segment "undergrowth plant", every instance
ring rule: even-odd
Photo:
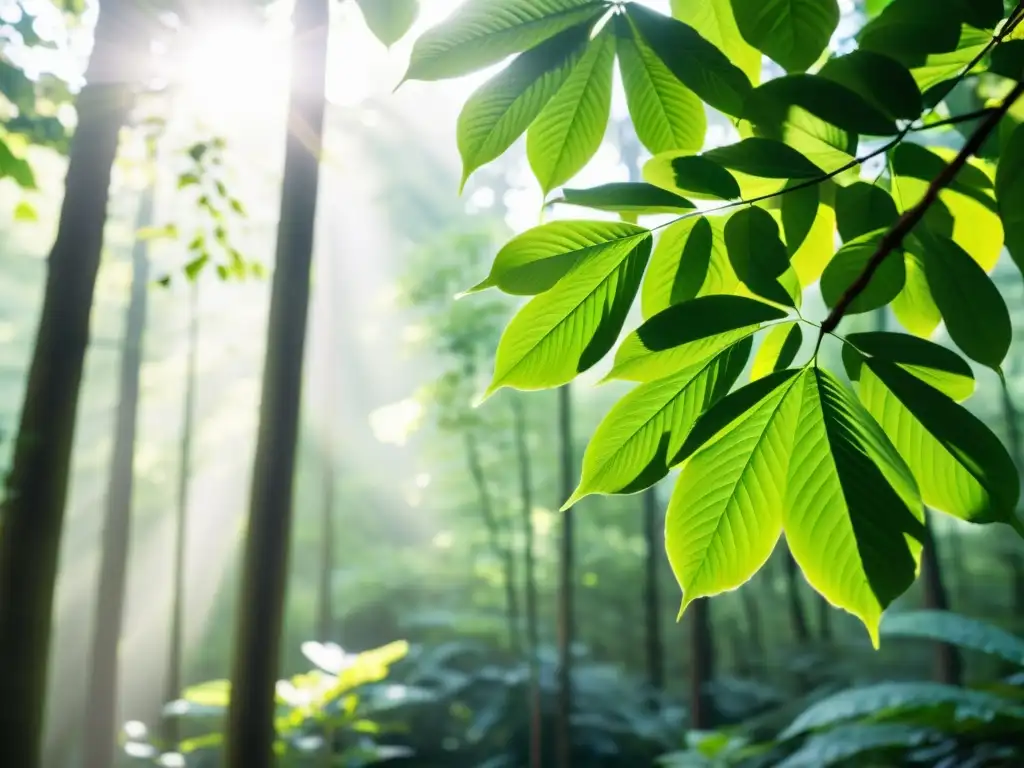
[[[1009,310],[989,276],[1004,249],[1024,265],[1024,81],[1024,6],[995,0],[898,0],[871,3],[854,38],[832,48],[841,14],[836,0],[674,0],[672,18],[636,2],[596,0],[469,0],[415,43],[405,80],[441,80],[513,58],[469,97],[458,119],[457,137],[466,179],[525,134],[528,161],[551,206],[571,205],[620,214],[620,220],[554,220],[517,235],[498,252],[489,275],[471,291],[492,288],[529,299],[503,332],[489,390],[559,388],[614,354],[605,379],[636,383],[598,425],[583,459],[581,482],[566,507],[591,494],[635,493],[681,469],[667,512],[666,549],[686,604],[741,586],[764,564],[782,534],[811,585],[833,604],[861,618],[876,646],[882,612],[918,575],[926,506],[977,524],[1002,523],[1024,532],[1016,515],[1018,472],[998,439],[961,404],[976,388],[972,361],[999,374],[1012,339]],[[591,160],[606,133],[616,62],[636,135],[651,154],[642,181],[579,189],[564,186]],[[906,332],[845,333],[848,317],[887,306]],[[735,141],[706,149],[709,111],[728,117]],[[823,346],[841,346],[843,370],[826,367]],[[802,306],[808,292],[819,292],[828,311],[814,314]],[[941,323],[961,354],[929,340]],[[638,295],[644,322],[622,335]],[[651,228],[635,223],[641,216],[672,215]],[[956,111],[969,97],[980,102],[976,110]]]

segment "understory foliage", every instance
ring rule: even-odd
[[[666,551],[687,603],[739,587],[761,568],[783,534],[807,581],[831,603],[859,617],[877,646],[882,612],[913,583],[919,570],[926,506],[972,523],[1009,525],[1019,532],[1017,470],[998,439],[960,403],[975,391],[975,364],[998,374],[1013,337],[1009,311],[990,276],[1004,249],[1024,267],[1024,101],[1018,102],[1024,70],[1024,6],[995,0],[896,0],[866,3],[853,37],[840,35],[838,0],[673,0],[671,18],[638,3],[600,0],[470,0],[415,42],[406,80],[454,78],[514,57],[469,97],[456,125],[464,181],[525,135],[527,158],[550,207],[574,206],[605,212],[596,219],[553,220],[517,235],[497,253],[489,274],[470,292],[490,288],[528,299],[501,335],[489,391],[555,389],[602,365],[605,379],[636,383],[599,424],[583,459],[582,478],[567,507],[590,494],[635,494],[680,469],[665,521]],[[593,158],[606,132],[617,64],[635,134],[650,154],[640,182],[615,182],[585,189],[564,186]],[[851,317],[887,307],[906,332],[855,332]],[[941,324],[959,353],[932,340]],[[725,116],[728,143],[707,128]],[[625,330],[638,296],[642,323]],[[651,228],[636,221],[658,216]]]

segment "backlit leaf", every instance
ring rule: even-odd
[[[500,61],[510,55],[536,46],[569,28],[596,20],[608,4],[593,0],[471,0],[462,4],[445,20],[421,35],[413,47],[405,80],[437,80],[461,76]]]
[[[789,72],[803,72],[816,62],[827,47],[839,21],[840,13],[837,0],[731,0],[737,25],[744,39],[763,52]]]
[[[707,104],[727,114],[737,116],[741,114],[744,101],[751,90],[751,82],[745,73],[730,61],[728,57],[690,26],[677,20],[665,17],[641,5],[630,3],[625,6],[629,17],[651,48],[681,82]]]
[[[674,305],[653,316],[625,338],[617,351],[613,368],[606,378],[639,381],[651,381],[671,374],[703,360],[753,332],[763,323],[784,318],[787,314],[778,308],[748,297],[725,295],[707,295]]]
[[[974,392],[975,384],[974,375],[970,365],[953,350],[930,341],[902,333],[877,331],[851,334],[845,337],[849,344],[843,346],[843,357],[852,380],[859,378],[859,372],[854,372],[851,363],[859,363],[862,356],[855,353],[854,349],[898,366],[956,401],[966,400]],[[852,352],[855,357],[848,360],[847,355]]]
[[[1019,269],[1024,273],[1024,125],[1019,125],[1012,133],[1000,156],[995,184],[996,196],[998,201],[999,211],[1005,231],[1007,248]]]
[[[674,150],[699,151],[703,146],[707,125],[704,107],[700,99],[680,82],[642,38],[636,34],[626,17],[618,15],[615,19],[617,39],[616,46],[621,74],[630,116],[638,139],[653,154]]]
[[[671,0],[671,6],[674,17],[694,28],[698,33],[721,51],[746,74],[753,85],[760,81],[762,66],[762,57],[759,51],[744,40],[738,29],[730,0],[703,0],[696,2],[689,0]]]
[[[897,221],[899,214],[895,203],[889,193],[876,185],[865,182],[858,182],[845,187],[840,187],[836,192],[836,214],[838,230],[843,241],[847,242],[876,230],[887,229]]]
[[[494,376],[487,395],[505,386],[523,390],[533,390],[561,386],[599,362],[615,344],[637,291],[650,253],[651,239],[649,233],[634,241],[632,249],[610,248],[596,249],[585,259],[579,260],[553,288],[529,301],[512,319],[501,337],[496,356]]]
[[[733,144],[714,149],[704,153],[703,158],[713,161],[726,168],[753,176],[780,179],[812,179],[821,177],[824,173],[796,150],[779,141],[773,139],[752,137]]]
[[[535,48],[520,55],[505,69],[474,92],[466,102],[458,118],[457,131],[458,148],[463,161],[463,185],[473,171],[504,153],[541,113],[544,107],[571,75],[587,44],[589,28],[586,24],[569,29]]]
[[[730,261],[737,276],[751,292],[757,295],[780,304],[794,307],[794,302],[779,280],[789,267],[789,256],[786,248],[779,236],[778,224],[770,214],[761,208],[751,207],[741,210],[730,217],[725,227],[725,238]]]
[[[640,385],[615,404],[596,429],[584,455],[581,481],[565,509],[589,494],[634,493],[649,487],[668,474],[673,447],[677,448],[701,413],[727,393],[742,372],[749,356],[752,341],[748,338],[718,355],[659,380]]]
[[[686,212],[695,208],[693,203],[674,193],[647,183],[637,182],[615,182],[588,189],[563,189],[563,197],[553,202],[623,213],[648,214]]]
[[[417,18],[419,10],[419,0],[356,0],[358,4],[370,31],[386,46],[390,46],[402,38],[409,30]]]
[[[968,357],[995,370],[999,369],[1009,349],[1012,338],[1012,327],[1007,307],[999,291],[981,267],[958,245],[950,239],[920,231],[917,236],[923,247],[925,275],[933,298],[941,314],[950,337]]]
[[[797,215],[792,209],[805,205],[810,196],[805,197],[804,190],[785,194],[782,205],[782,220],[787,242],[787,248],[791,253],[791,268],[796,275],[801,286],[807,287],[818,281],[827,265],[833,256],[835,249],[836,218],[834,208],[824,201],[818,203],[814,219],[809,230],[801,239],[797,236],[801,230],[797,228]],[[800,242],[794,253],[792,242]],[[789,198],[794,196],[794,200],[790,203]]]
[[[839,185],[857,180],[858,172],[855,157],[858,139],[856,135],[830,124],[800,106],[790,106],[782,123],[773,125],[758,125],[756,133],[778,139],[799,152],[823,172],[836,175],[832,179]]]
[[[489,276],[469,292],[474,292],[494,286],[511,295],[536,295],[550,289],[578,262],[604,255],[610,250],[619,256],[623,256],[636,248],[638,244],[650,235],[647,229],[623,222],[571,220],[551,222],[528,230],[510,240],[497,254]]]
[[[755,355],[750,375],[751,382],[789,367],[793,362],[801,347],[803,339],[802,328],[798,322],[777,324],[766,333]]]
[[[676,188],[699,199],[708,197],[729,200],[740,198],[743,194],[735,176],[718,163],[700,155],[670,153],[657,156],[648,161],[643,170],[645,179],[656,185],[668,188]]]
[[[527,154],[531,168],[545,193],[569,180],[584,167],[598,149],[603,138],[610,113],[613,67],[615,55],[615,39],[610,27],[606,27],[591,43],[582,57],[552,99],[547,104],[527,133]]]
[[[818,74],[843,85],[858,95],[881,112],[894,119],[913,120],[919,117],[923,107],[921,93],[910,72],[902,65],[888,56],[865,50],[857,50],[843,56],[831,59],[822,67]]]
[[[912,475],[882,430],[849,391],[828,371],[810,368],[797,377],[790,396],[798,405],[787,468],[783,523],[787,544],[809,583],[831,603],[860,618],[876,646],[881,612],[913,583],[917,573],[924,527],[924,510]]]
[[[876,231],[856,238],[844,244],[826,267],[820,281],[822,296],[827,306],[834,307],[854,282],[858,279],[877,250],[884,231]],[[903,289],[906,278],[905,263],[898,249],[887,256],[875,273],[865,289],[854,299],[847,309],[847,315],[871,311],[890,303]]]
[[[904,288],[892,303],[892,309],[897,319],[910,333],[926,338],[932,334],[941,322],[942,318],[932,296],[925,274],[923,260],[909,248],[904,255],[906,278]]]

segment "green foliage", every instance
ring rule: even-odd
[[[391,46],[407,33],[417,18],[419,11],[419,0],[357,0],[368,27],[377,38],[387,46]]]
[[[519,235],[500,251],[482,287],[530,297],[500,338],[491,388],[543,389],[560,386],[598,365],[619,342],[605,378],[639,383],[608,414],[591,441],[574,501],[591,493],[634,493],[681,469],[668,511],[665,544],[686,603],[741,586],[764,564],[782,533],[809,583],[830,602],[861,618],[876,645],[882,612],[911,585],[918,572],[925,504],[972,523],[1006,523],[1019,531],[1017,473],[997,437],[960,404],[976,387],[966,357],[1000,373],[1013,335],[1007,305],[990,276],[1005,246],[1020,261],[1020,111],[1007,94],[1022,17],[991,0],[895,0],[870,4],[854,50],[840,54],[829,47],[839,19],[835,0],[674,2],[672,19],[637,3],[468,0],[451,18],[419,39],[407,78],[450,78],[519,53],[483,90],[508,86],[506,113],[492,113],[494,144],[480,143],[466,171],[500,153],[525,132],[530,163],[545,195],[571,179],[594,154],[607,117],[612,59],[618,60],[630,116],[640,142],[654,154],[642,170],[645,182],[565,189],[551,201],[629,216],[676,214],[647,230],[633,223],[572,220],[548,223]],[[908,334],[844,334],[846,317],[890,308]],[[988,115],[960,115],[964,95],[995,81],[1003,83]],[[839,345],[852,387],[826,368],[831,345]],[[645,321],[619,339],[637,292]],[[732,132],[706,147],[708,116]],[[762,83],[761,53],[787,72]],[[941,324],[959,352],[927,342]],[[479,96],[473,95],[459,120],[480,119]],[[969,117],[979,135],[961,152],[963,125]],[[819,292],[829,314],[811,318],[815,300]],[[746,387],[736,370],[744,367],[756,347]],[[547,62],[522,78],[523,60]]]

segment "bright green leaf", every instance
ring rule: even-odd
[[[522,135],[560,88],[575,72],[576,64],[590,55],[583,56],[589,33],[589,25],[579,25],[520,55],[505,69],[474,92],[466,102],[458,118],[457,131],[458,148],[463,161],[462,185],[474,170],[498,157]]]
[[[669,153],[653,157],[643,168],[644,178],[658,186],[678,189],[699,199],[708,197],[729,200],[740,198],[742,193],[739,183],[734,176],[717,162],[699,155]]]
[[[857,94],[879,111],[893,119],[914,120],[920,117],[923,106],[921,93],[910,72],[896,60],[884,55],[865,50],[857,50],[843,56],[831,59],[819,71],[818,75],[839,83]]]
[[[641,214],[674,213],[686,212],[695,209],[694,203],[670,191],[647,183],[635,182],[615,182],[588,189],[563,189],[563,198],[555,199],[553,203],[561,203],[614,212]]]
[[[843,358],[852,379],[859,378],[859,373],[854,373],[852,363],[860,361],[860,355],[856,355],[854,348],[866,354],[894,364],[957,401],[965,400],[974,392],[975,384],[974,375],[970,365],[954,351],[928,340],[901,333],[880,331],[849,334],[845,339],[850,343],[843,346]],[[856,358],[846,358],[851,351]]]
[[[617,54],[630,117],[639,140],[653,154],[674,150],[698,151],[703,147],[707,126],[707,121],[703,105],[698,97],[683,85],[632,27],[624,16],[616,16]]]
[[[39,220],[38,212],[35,207],[26,201],[20,201],[15,207],[13,215],[15,221],[26,222],[35,222]]]
[[[633,247],[596,249],[585,259],[579,260],[553,288],[531,300],[516,315],[505,329],[498,347],[493,378],[488,395],[505,386],[523,390],[533,390],[561,386],[599,362],[615,344],[636,294],[650,253],[651,239],[648,234],[633,241]]]
[[[796,150],[779,141],[773,139],[752,137],[733,144],[714,149],[704,153],[703,157],[731,170],[758,177],[781,179],[813,179],[823,176],[823,172]]]
[[[606,378],[639,381],[650,381],[672,374],[683,368],[701,361],[756,330],[762,323],[785,318],[787,314],[778,308],[748,297],[723,295],[707,295],[674,305],[653,316],[627,337],[617,351],[613,368]]]
[[[795,273],[801,286],[807,287],[818,281],[834,253],[835,247],[836,215],[832,206],[823,201],[819,203],[815,217],[810,229],[804,237],[791,257],[791,268]],[[784,197],[782,215],[784,230],[791,230],[797,225],[787,218],[787,204]],[[787,249],[791,251],[790,241],[791,235],[787,232]],[[803,195],[802,191],[795,193],[791,192],[786,195]],[[796,230],[792,236],[795,240],[800,230]]]
[[[884,433],[849,390],[827,371],[809,368],[797,378],[790,397],[799,404],[794,428],[789,429],[792,448],[787,463],[784,527],[787,544],[809,583],[830,602],[860,618],[877,648],[879,623],[883,610],[912,584],[917,574],[924,528],[924,510],[912,475]]]
[[[527,133],[527,154],[530,165],[545,194],[570,179],[584,167],[601,145],[610,112],[613,66],[615,55],[615,37],[607,26],[589,45],[586,52],[553,98],[549,101]]]
[[[788,189],[779,199],[783,235],[788,254],[792,257],[806,241],[811,232],[818,214],[820,199],[820,185],[815,184],[806,186],[790,184]]]
[[[905,265],[906,279],[904,288],[892,303],[893,312],[901,324],[911,333],[923,338],[929,337],[939,325],[942,318],[932,296],[925,274],[923,260],[909,249],[905,254]]]
[[[732,215],[725,226],[725,238],[730,261],[737,276],[752,293],[777,303],[794,307],[794,302],[779,280],[789,267],[789,256],[786,248],[779,236],[778,224],[770,214],[761,208],[749,207]]]
[[[596,20],[607,6],[604,2],[592,0],[470,0],[459,6],[457,10],[444,21],[421,35],[415,43],[404,80],[437,80],[462,76],[500,61],[510,55],[537,46],[569,28]]]
[[[799,323],[795,321],[791,323],[782,323],[771,328],[765,336],[755,355],[750,375],[751,381],[755,381],[771,374],[788,368],[793,362],[801,347],[803,339],[802,329]]]
[[[895,203],[890,195],[880,187],[866,182],[858,182],[845,187],[840,187],[836,192],[836,215],[839,234],[845,243],[876,230],[887,229],[897,221],[899,214]]]
[[[488,277],[469,291],[474,292],[494,286],[511,295],[537,295],[550,289],[579,262],[606,257],[611,250],[615,257],[623,257],[635,249],[639,243],[649,237],[648,229],[624,222],[570,220],[552,222],[527,230],[509,241],[498,253]]]
[[[744,40],[763,52],[789,72],[803,72],[813,65],[826,49],[839,22],[840,12],[837,0],[731,0],[736,22]]]
[[[409,30],[417,18],[419,10],[419,0],[356,0],[359,6],[369,29],[383,44],[389,47],[402,38]]]
[[[720,354],[665,378],[638,386],[617,403],[597,427],[584,455],[580,484],[564,508],[570,507],[588,494],[634,493],[649,487],[667,475],[669,458],[685,437],[700,414],[729,391],[741,373],[749,357],[751,342],[750,337]]]
[[[641,5],[630,3],[625,6],[629,17],[651,48],[677,78],[707,104],[729,115],[737,116],[741,114],[744,102],[752,88],[750,80],[728,57],[690,26],[677,20],[665,17]]]
[[[856,238],[844,244],[835,255],[823,273],[820,281],[822,296],[827,306],[834,307],[854,282],[858,279],[877,250],[884,231],[876,231]],[[847,315],[871,311],[887,305],[902,291],[906,280],[905,262],[898,250],[889,254],[881,264],[866,287],[851,303],[847,309]]]
[[[751,83],[756,85],[760,81],[762,66],[762,57],[759,51],[744,40],[738,29],[730,0],[702,0],[698,3],[691,0],[671,0],[671,6],[674,17],[694,28],[698,33],[721,51],[746,74]]]

